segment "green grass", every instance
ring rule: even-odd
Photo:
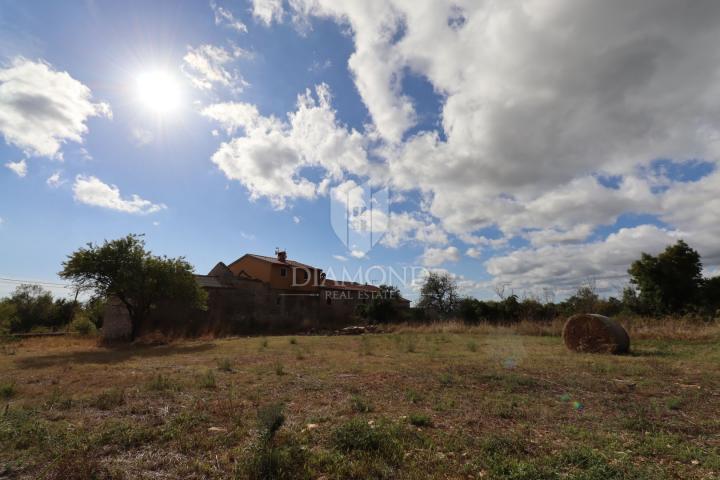
[[[0,394],[0,471],[10,478],[63,478],[63,467],[71,478],[390,479],[449,478],[586,480],[627,479],[720,479],[720,448],[717,439],[720,384],[720,343],[718,338],[687,340],[633,340],[634,355],[618,356],[570,354],[557,336],[520,336],[504,328],[471,330],[426,331],[422,329],[362,336],[304,336],[294,345],[291,337],[241,338],[203,342],[188,341],[159,347],[98,348],[94,340],[79,338],[29,339],[16,344],[16,355],[0,355],[0,392],[8,385],[10,394]],[[513,354],[512,366],[504,361]]]

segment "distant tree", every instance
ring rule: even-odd
[[[456,309],[458,316],[462,319],[464,323],[473,325],[478,323],[480,318],[479,305],[481,302],[474,298],[470,297],[463,297],[457,304],[457,309]]]
[[[564,303],[564,308],[567,314],[586,313],[591,313],[595,312],[600,301],[599,296],[591,286],[581,286],[574,295],[568,298]]]
[[[38,285],[28,284],[22,284],[17,287],[10,297],[3,301],[4,306],[0,311],[0,322],[4,323],[6,329],[14,333],[19,332],[26,332],[36,329],[58,329],[68,324],[72,319],[74,310],[77,305],[74,301],[63,299],[54,300],[51,292]]]
[[[400,297],[400,292],[397,287],[390,285],[379,285],[380,292],[373,295],[368,303],[360,306],[360,314],[364,317],[373,322],[382,323],[387,323],[391,321],[396,317],[398,312],[397,307],[397,302]]]
[[[7,299],[3,299],[0,303],[0,335],[5,335],[11,332],[11,323],[14,318],[16,313],[14,305]]]
[[[696,305],[703,281],[702,276],[702,266],[698,252],[691,248],[682,239],[675,244],[668,247],[656,257],[646,253],[642,254],[640,259],[632,263],[628,272],[631,277],[631,283],[639,290],[638,299],[643,308],[650,313],[662,314],[667,313],[681,313]]]
[[[418,304],[419,307],[427,311],[433,311],[443,315],[450,314],[455,308],[457,301],[457,285],[454,279],[447,273],[430,272],[421,288],[420,297]]]
[[[131,340],[136,337],[138,327],[160,300],[173,300],[186,302],[190,306],[205,308],[206,294],[199,286],[193,276],[193,268],[183,257],[173,258],[156,256],[145,249],[145,243],[141,235],[131,235],[123,238],[105,242],[101,245],[89,243],[86,248],[81,248],[68,256],[68,260],[64,262],[60,276],[73,282],[78,289],[89,290],[96,296],[104,298],[115,296],[124,304],[128,311],[131,321]]]
[[[703,309],[706,314],[714,317],[720,315],[720,275],[709,279],[704,280],[701,291]]]

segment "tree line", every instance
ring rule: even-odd
[[[545,321],[578,313],[597,313],[609,316],[628,314],[648,316],[675,315],[692,315],[708,319],[720,317],[720,276],[704,278],[700,255],[682,239],[656,256],[645,253],[628,267],[630,282],[620,297],[601,298],[592,287],[582,287],[573,295],[561,302],[545,301],[532,297],[520,299],[515,293],[505,296],[498,290],[499,300],[485,300],[459,296],[457,283],[450,274],[430,272],[422,285],[417,306],[408,311],[399,307],[399,288],[387,285],[379,286],[382,294],[376,296],[367,304],[360,305],[356,313],[367,321],[382,323],[401,321],[433,321],[444,318],[459,318],[466,322],[512,323],[522,320]],[[192,266],[181,257],[175,258],[156,256],[147,250],[142,235],[129,235],[100,245],[90,244],[72,253],[64,263],[60,276],[71,281],[77,290],[90,292],[90,300],[82,302],[54,298],[50,292],[37,285],[21,285],[8,297],[0,300],[0,334],[51,331],[67,329],[88,333],[100,327],[106,298],[114,296],[127,306],[134,328],[163,300],[180,300],[192,307],[205,308],[206,294],[194,279]]]
[[[596,313],[608,316],[624,314],[645,316],[690,315],[706,319],[714,319],[720,316],[720,276],[705,279],[700,255],[683,240],[679,240],[676,244],[668,246],[663,252],[656,256],[645,253],[630,265],[628,272],[631,281],[619,298],[612,296],[603,299],[591,286],[580,287],[575,294],[561,302],[545,301],[533,297],[521,298],[514,294],[505,296],[502,291],[498,291],[499,300],[485,300],[459,296],[457,283],[449,273],[430,272],[422,285],[417,306],[407,313],[400,312],[394,303],[380,298],[361,308],[361,315],[373,321],[432,321],[445,318],[458,318],[468,323],[488,322],[493,323],[513,323],[521,320],[546,321],[579,313]]]

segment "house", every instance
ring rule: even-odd
[[[273,289],[297,292],[316,292],[318,287],[324,279],[324,275],[321,269],[288,259],[286,251],[276,250],[276,257],[271,257],[254,254],[246,254],[228,265],[229,270],[235,275],[259,280],[267,284]]]
[[[190,308],[180,302],[159,304],[137,330],[140,335],[156,332],[171,336],[216,336],[267,333],[334,330],[356,323],[358,305],[369,303],[374,297],[382,293],[378,286],[328,279],[322,269],[289,259],[286,252],[278,250],[274,257],[252,254],[245,254],[228,265],[220,262],[206,275],[195,275],[196,282],[208,293],[207,309],[201,310]],[[105,313],[103,335],[107,338],[119,338],[128,335],[129,321],[124,307],[116,302],[111,302]],[[397,297],[396,302],[399,308],[409,307],[409,301]]]

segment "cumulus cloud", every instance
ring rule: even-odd
[[[459,251],[457,247],[453,246],[450,246],[444,249],[442,248],[426,248],[422,256],[422,265],[430,267],[435,267],[448,262],[455,262],[459,260]]]
[[[214,85],[220,85],[231,89],[236,92],[242,91],[248,84],[238,72],[228,70],[226,66],[245,52],[240,49],[235,49],[232,53],[221,47],[208,44],[204,44],[194,48],[188,46],[188,52],[183,58],[183,64],[182,69],[186,76],[190,79],[194,86],[202,90],[211,90]]]
[[[283,10],[282,0],[252,0],[253,6],[252,12],[255,18],[268,26],[274,22],[272,21],[282,22]]]
[[[203,110],[203,115],[219,122],[231,136],[242,131],[242,135],[233,137],[230,141],[223,143],[211,159],[228,178],[240,181],[250,192],[251,200],[266,196],[277,209],[285,208],[288,200],[298,198],[311,199],[324,192],[324,185],[313,181],[304,176],[302,170],[311,167],[320,167],[328,177],[340,179],[345,171],[367,174],[369,167],[365,145],[367,140],[362,134],[339,123],[330,104],[331,98],[328,86],[323,84],[316,86],[314,94],[309,90],[298,96],[297,110],[288,114],[287,120],[262,116],[254,105],[242,103],[223,103],[211,105]]]
[[[435,245],[443,245],[447,244],[449,240],[445,231],[427,215],[423,215],[419,213],[401,212],[397,213],[391,213],[388,222],[388,229],[381,241],[382,244],[391,248],[397,248],[407,243],[413,243]]]
[[[17,175],[22,178],[27,175],[27,164],[25,158],[17,162],[8,162],[4,165],[12,171]]]
[[[292,217],[293,223],[298,224],[301,222],[301,218],[297,216],[294,216]]]
[[[114,185],[106,184],[96,177],[90,176],[78,175],[73,186],[74,197],[76,201],[85,204],[133,214],[147,214],[154,213],[167,208],[165,204],[155,204],[134,194],[128,199],[122,198],[119,188]]]
[[[682,237],[682,232],[664,229],[653,225],[642,225],[637,227],[621,229],[603,241],[581,244],[549,245],[537,248],[525,248],[492,258],[486,262],[487,271],[493,276],[496,283],[510,285],[517,290],[546,287],[559,289],[560,293],[570,293],[589,281],[595,282],[600,290],[609,291],[616,290],[624,285],[629,265],[638,258],[640,252],[656,254]]]
[[[465,255],[472,258],[480,258],[482,255],[482,251],[479,249],[475,247],[471,247],[466,250]]]
[[[27,154],[61,159],[60,148],[67,141],[82,143],[84,134],[88,131],[86,122],[89,117],[96,116],[112,117],[109,105],[105,103],[93,103],[90,89],[67,73],[55,70],[47,62],[30,60],[17,56],[10,64],[0,69],[0,130],[7,143],[17,146]]]
[[[57,188],[66,182],[65,180],[61,178],[61,174],[60,172],[56,172],[51,175],[51,176],[47,178],[46,183],[49,187],[53,188]]]
[[[226,26],[238,32],[243,33],[247,33],[247,28],[245,24],[239,20],[235,18],[231,12],[223,7],[218,5],[213,1],[211,1],[210,5],[214,15],[214,20],[216,25],[221,25]]]
[[[280,1],[254,1],[253,15],[267,25],[288,18],[308,21],[314,17],[333,20],[351,35],[355,47],[347,65],[372,122],[362,133],[340,126],[322,93],[300,96],[297,110],[285,120],[260,115],[251,104],[218,104],[205,111],[231,133],[244,132],[220,148],[213,159],[223,171],[245,184],[253,196],[268,196],[278,207],[290,198],[314,198],[324,190],[301,174],[304,167],[320,166],[334,182],[346,181],[344,173],[368,177],[371,157],[384,178],[398,192],[417,191],[423,197],[422,212],[402,215],[396,224],[390,220],[383,244],[393,247],[414,241],[428,245],[425,256],[434,264],[453,258],[448,237],[453,235],[469,245],[467,256],[480,256],[480,248],[507,248],[510,238],[526,238],[529,246],[492,258],[485,268],[500,281],[552,283],[569,289],[587,276],[601,277],[608,283],[624,277],[627,266],[643,249],[656,250],[682,236],[701,251],[711,266],[720,263],[720,250],[714,241],[720,233],[720,177],[717,171],[696,182],[681,182],[648,174],[647,165],[658,157],[680,161],[701,158],[717,165],[720,160],[720,50],[720,2],[699,0],[690,7],[672,0],[630,0],[622,3],[585,0],[456,1],[411,0],[292,0],[285,15]],[[438,126],[414,132],[417,121],[413,100],[403,89],[403,78],[409,75],[420,77],[431,85],[441,106]],[[599,240],[594,235],[628,213],[653,215],[668,227],[649,225],[627,228]],[[483,229],[497,230],[500,238],[486,238]],[[263,180],[256,179],[259,171],[272,172]],[[618,179],[613,186],[601,180],[610,177]],[[282,171],[282,178],[272,178],[275,169]],[[605,255],[608,273],[601,276]],[[327,138],[337,139],[329,148]]]

